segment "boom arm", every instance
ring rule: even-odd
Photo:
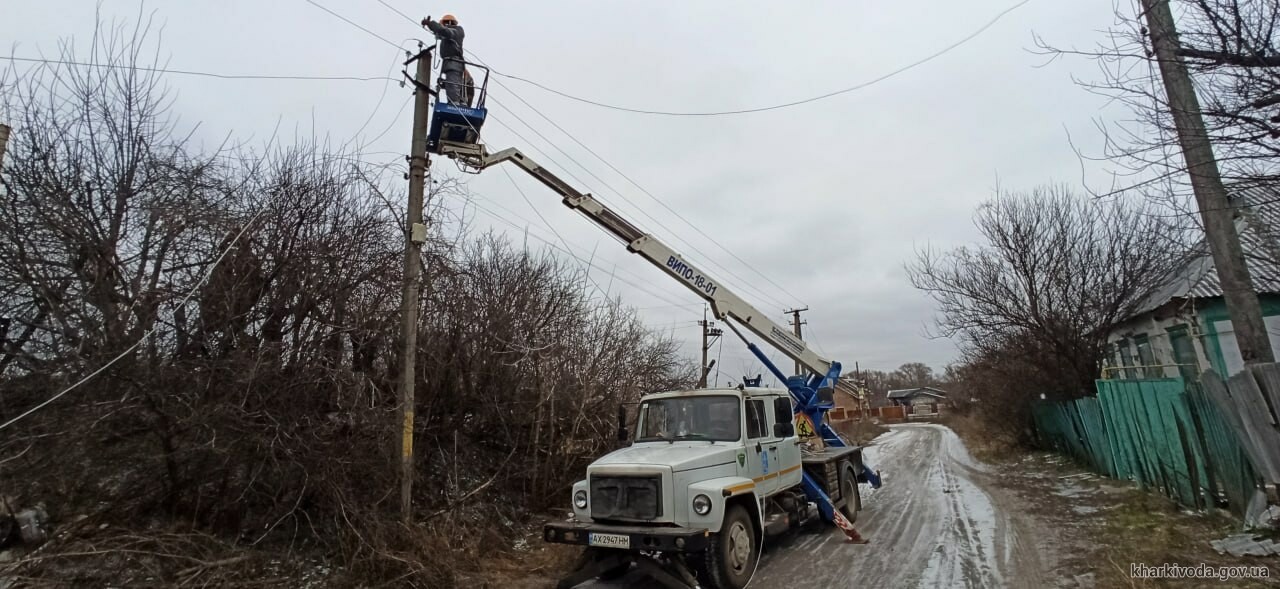
[[[839,365],[819,356],[803,341],[770,319],[753,306],[719,283],[657,238],[644,232],[588,194],[580,192],[515,148],[509,148],[489,155],[480,145],[461,145],[445,143],[440,146],[440,154],[459,158],[479,169],[510,161],[563,197],[563,204],[581,213],[596,224],[621,239],[632,253],[636,253],[675,278],[711,305],[714,315],[721,320],[730,317],[801,365],[822,377],[830,376],[833,368],[839,369]],[[831,379],[838,379],[837,373]]]

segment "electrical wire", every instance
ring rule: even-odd
[[[393,79],[390,76],[395,67],[402,61],[398,51],[397,54],[386,72],[387,80],[384,84],[379,98],[373,109],[360,127],[352,135],[351,139],[344,144],[344,148],[356,140],[359,136],[369,125],[377,114],[386,98],[388,90]],[[387,132],[385,131],[373,140],[363,143],[356,151],[362,151],[367,146],[381,138]],[[408,38],[401,42],[399,48],[403,51],[403,45],[414,39]],[[401,113],[397,113],[393,119],[393,123],[397,121]],[[403,112],[404,106],[402,105],[400,112]]]
[[[1032,0],[1022,0],[999,13],[972,33],[928,56],[866,82],[820,95],[784,103],[760,107],[734,110],[690,112],[665,111],[631,108],[579,97],[547,86],[532,80],[491,69],[496,75],[529,84],[546,91],[571,100],[607,109],[637,114],[682,117],[710,117],[757,113],[787,108],[811,103],[862,89],[893,77],[938,58],[972,40],[993,26],[1005,16]]]
[[[555,250],[566,254],[587,268],[594,268],[601,271],[606,270],[588,259],[580,256],[567,248],[569,244],[559,245],[530,231],[531,227],[522,227],[518,224],[477,203],[471,202],[473,206],[491,217],[516,229],[526,231],[526,235],[548,246]],[[660,301],[671,303],[672,299],[666,295],[649,289],[641,283],[636,283],[626,279],[614,276],[616,279],[634,288],[638,291],[649,295]],[[668,306],[680,306],[677,302]],[[496,204],[493,200],[489,202]]]
[[[22,57],[9,55],[0,57],[0,59],[16,62],[42,63],[47,65],[52,64],[108,69],[123,69],[165,74],[187,75],[223,79],[268,80],[334,81],[380,81],[384,80],[397,81],[397,79],[384,76],[367,77],[353,76],[272,75],[246,74],[224,74],[200,71],[165,68],[154,68],[131,65],[108,64],[85,62],[71,60]]]
[[[313,0],[304,0],[314,6],[345,22],[358,29],[374,37],[395,48],[400,49],[401,47],[388,39],[380,35],[321,5]]]
[[[753,267],[662,200],[639,184],[555,122],[499,81],[498,85],[584,149],[687,225],[720,248],[749,269],[794,299],[800,299],[779,285],[763,273]],[[638,208],[642,214],[670,234],[676,239],[707,259],[710,263],[741,283],[750,285],[750,283],[726,267],[717,263],[709,256],[643,209]],[[554,143],[540,133],[498,100],[491,97],[493,101],[504,108],[528,127],[616,195],[626,200],[621,192],[596,175]],[[754,289],[758,296],[767,300],[772,304],[785,307],[784,303],[759,289]]]
[[[585,262],[588,266],[599,268],[569,252],[569,243],[546,219],[537,208],[515,181],[506,168],[502,168],[503,173],[522,198],[542,221],[547,228],[564,246],[564,251],[580,261]],[[608,297],[608,290],[601,287],[591,276],[589,270],[584,271],[585,276],[592,284],[602,296]],[[505,128],[506,128],[526,143],[532,145],[532,143],[526,140],[517,132],[512,129],[504,123],[497,121]],[[476,135],[480,136],[480,132],[468,119],[467,124]],[[537,130],[532,127],[527,122],[523,123],[537,134]],[[537,151],[549,160],[552,159],[539,149]],[[659,298],[667,302],[671,302],[671,299],[660,297]],[[640,287],[625,280],[619,279],[638,288]],[[612,276],[617,279],[616,272]],[[571,177],[577,178],[570,173]],[[533,149],[537,149],[535,145]],[[579,183],[582,180],[578,179]],[[652,295],[654,293],[648,292]]]
[[[718,389],[718,383],[720,375],[724,336],[722,334],[717,341],[717,351],[716,370],[715,385]]]
[[[382,5],[411,23],[416,26],[421,26],[421,22],[414,20],[414,19],[383,0],[375,0]]]
[[[136,341],[118,355],[97,369],[65,389],[6,422],[0,425],[0,431],[4,430],[23,419],[51,404],[101,373],[137,348],[144,341],[154,333],[160,326],[155,324]],[[236,245],[240,239],[269,208],[264,206],[251,218],[217,257],[204,274],[178,304],[180,308],[188,302],[210,277],[219,264]]]
[[[774,286],[781,289],[794,299],[800,299],[779,285],[766,275],[756,270],[727,248],[711,237],[689,221],[668,205],[646,190],[611,163],[606,160],[552,120],[535,107],[518,95],[515,91],[498,81],[498,85],[509,92],[524,104],[567,136],[576,143],[612,169],[621,175],[629,182],[634,185],[647,195],[701,234],[709,240],[728,253],[749,269],[758,274]],[[613,192],[621,197],[621,193],[605,182],[580,163],[566,152],[559,148],[559,146],[549,140],[515,113],[509,108],[507,108],[508,112],[514,117],[534,132],[567,157],[574,163],[594,177]],[[414,24],[418,24],[405,14],[383,0],[377,0],[380,4],[399,15],[406,20]],[[641,212],[651,219],[661,227],[674,235],[679,239],[678,234],[666,227],[659,221],[646,213],[641,208]],[[328,13],[329,12],[366,32],[382,38],[361,26],[325,9]],[[750,284],[723,266],[719,267],[731,276],[747,284]],[[483,60],[473,52],[469,51],[466,52],[476,58],[480,63],[484,64]],[[682,239],[680,240],[697,252],[697,248],[690,243]],[[781,302],[766,295],[762,298],[771,299],[776,304]],[[306,0],[319,8],[325,8],[317,4],[312,0]],[[500,101],[494,100],[500,105]],[[706,256],[709,260],[711,256]],[[762,293],[763,291],[756,291]]]

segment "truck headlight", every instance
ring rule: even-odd
[[[704,516],[711,512],[712,507],[712,503],[710,499],[707,495],[699,494],[692,500],[692,508],[697,515]]]
[[[573,502],[576,508],[580,509],[584,509],[587,507],[588,499],[587,494],[585,490],[579,490],[574,493]]]

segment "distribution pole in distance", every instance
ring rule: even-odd
[[[707,320],[705,308],[704,309],[704,319],[698,322],[702,329],[702,361],[700,369],[700,376],[698,384],[698,388],[706,388],[709,372],[716,362],[708,360],[709,350],[716,338],[722,337],[723,331],[719,328],[714,327],[714,323]]]
[[[799,339],[803,340],[801,325],[808,323],[800,320],[800,313],[808,311],[808,307],[796,309],[785,310],[783,314],[790,314],[793,318],[792,323],[794,335]],[[795,375],[802,375],[803,368],[797,360],[795,363]]]

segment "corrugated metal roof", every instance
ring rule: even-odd
[[[890,390],[887,394],[888,398],[901,398],[909,396],[915,393],[922,393],[940,397],[945,397],[946,393],[942,390],[931,387],[915,387],[917,388]]]
[[[1241,241],[1254,290],[1261,293],[1280,293],[1280,192],[1272,187],[1236,184],[1227,187],[1233,198],[1242,202],[1240,213],[1235,222]],[[1192,247],[1190,259],[1139,307],[1135,315],[1151,311],[1174,299],[1220,297],[1223,291],[1207,244],[1203,240]]]

